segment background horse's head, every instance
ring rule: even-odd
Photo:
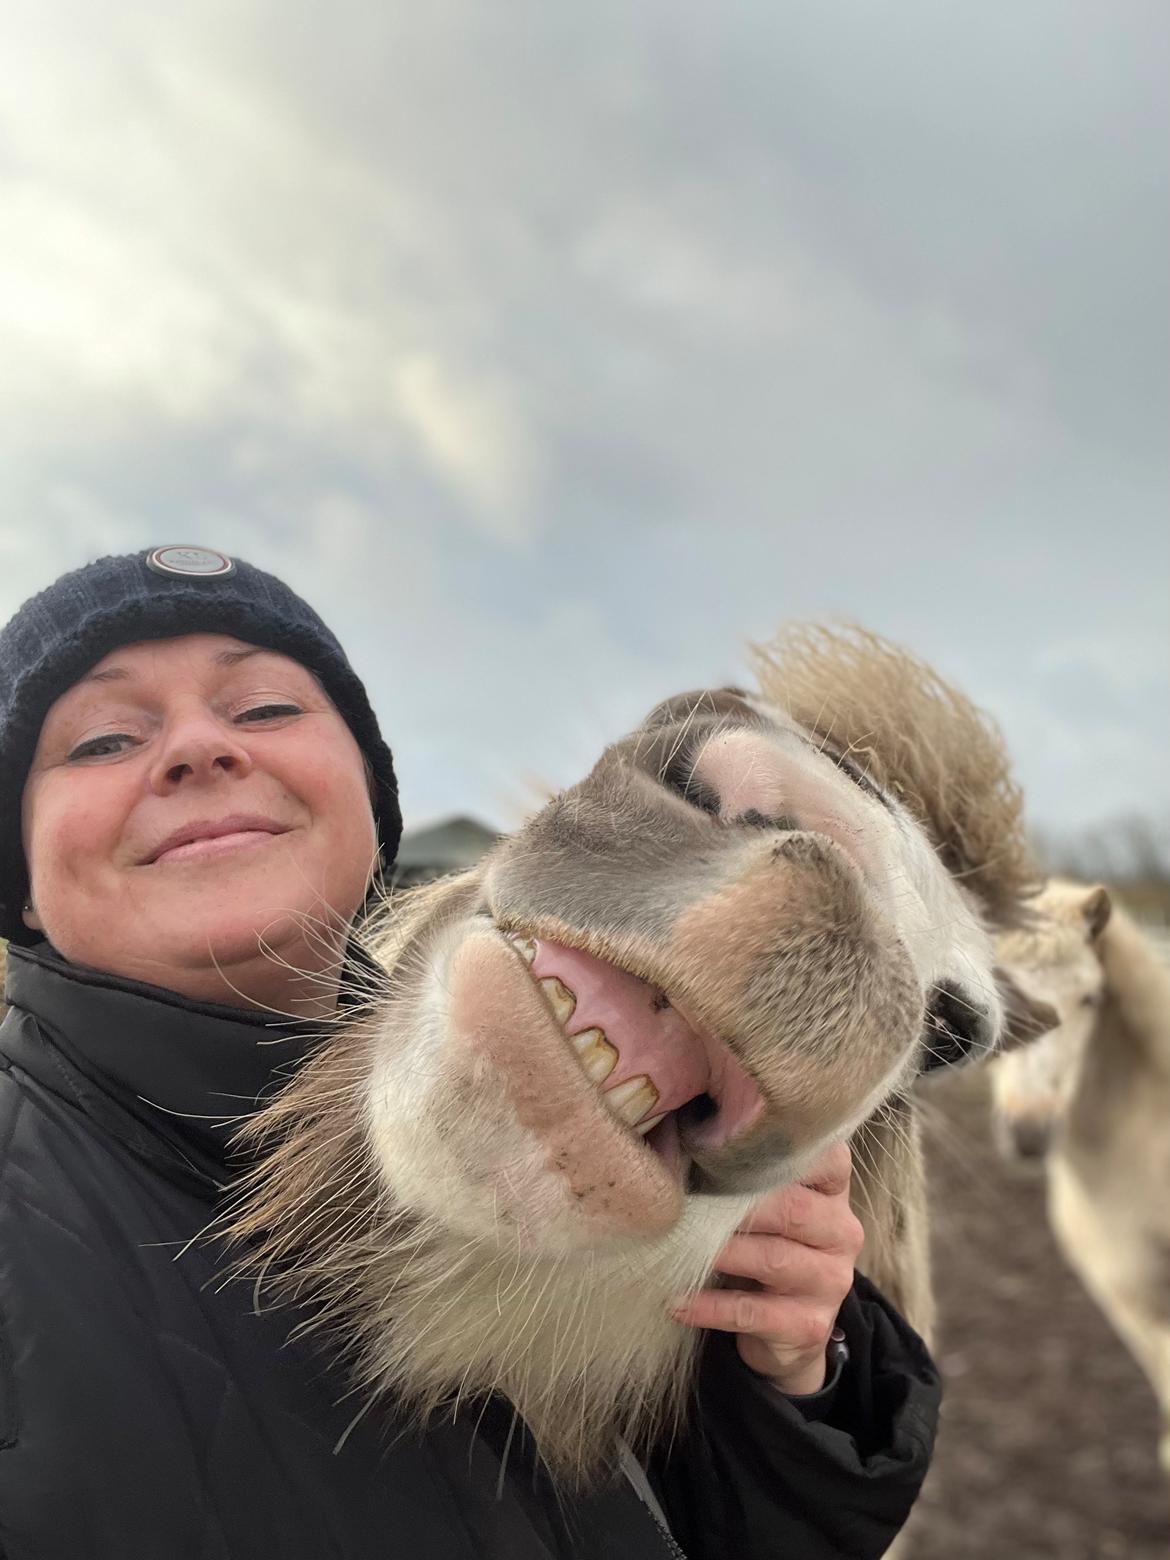
[[[1074,1092],[1085,1048],[1097,1024],[1104,996],[1105,976],[1097,946],[1112,914],[1108,890],[1054,879],[1034,901],[1035,919],[1031,926],[1003,935],[997,944],[1001,965],[1018,988],[1051,1008],[1053,1022],[1046,1032],[994,1059],[992,1066],[993,1123],[997,1144],[1007,1159],[1038,1160],[1043,1157]]]

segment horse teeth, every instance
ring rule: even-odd
[[[576,997],[557,977],[545,977],[540,980],[539,984],[554,1014],[560,1023],[564,1024],[572,1017],[576,1004]]]
[[[639,1135],[645,1136],[665,1119],[668,1112],[663,1112],[656,1115],[642,1119],[634,1124],[635,1130]]]
[[[617,1085],[603,1094],[603,1100],[612,1112],[629,1125],[634,1126],[658,1103],[659,1093],[648,1075],[638,1075]]]
[[[598,1028],[591,1028],[569,1037],[586,1074],[594,1083],[600,1084],[608,1078],[618,1060],[618,1051],[607,1039],[603,1031]]]
[[[659,1093],[649,1076],[642,1074],[626,1080],[602,1094],[602,1098],[612,1113],[643,1135],[653,1129],[664,1117],[664,1113],[649,1115],[658,1102]],[[602,1086],[613,1072],[619,1059],[619,1052],[599,1027],[592,1027],[568,1036],[586,1076],[597,1086]],[[557,977],[550,976],[539,979],[539,985],[550,1008],[559,1023],[566,1027],[576,1008],[576,995]],[[508,939],[528,964],[532,964],[536,951],[535,941],[508,933]]]

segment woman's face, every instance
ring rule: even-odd
[[[271,1002],[281,968],[259,950],[258,938],[297,969],[322,970],[334,956],[339,934],[363,901],[378,846],[365,767],[353,735],[311,673],[288,657],[222,635],[202,634],[130,644],[111,653],[57,700],[46,716],[23,794],[22,826],[33,908],[24,915],[68,960],[210,1000]]]

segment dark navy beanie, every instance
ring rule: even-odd
[[[21,796],[45,715],[57,698],[111,651],[129,643],[199,633],[222,633],[291,657],[316,675],[347,724],[373,772],[375,816],[386,869],[394,862],[402,830],[392,755],[382,738],[364,687],[334,635],[311,608],[279,579],[238,559],[207,548],[170,546],[100,560],[68,573],[25,603],[0,632],[0,936],[24,945],[40,937],[25,927],[20,914],[29,888],[21,838]]]

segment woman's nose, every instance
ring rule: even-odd
[[[189,780],[208,780],[222,774],[238,778],[250,772],[253,763],[245,745],[239,741],[234,732],[212,717],[187,717],[168,731],[152,774],[152,785],[156,792],[168,791]]]

